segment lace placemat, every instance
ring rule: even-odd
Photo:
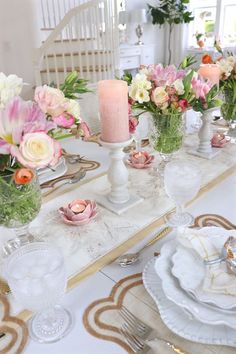
[[[168,329],[161,319],[157,306],[145,289],[142,282],[142,274],[134,274],[134,275],[123,278],[112,288],[110,294],[105,298],[99,299],[88,306],[83,315],[83,322],[86,329],[90,334],[97,338],[116,343],[124,349],[128,354],[135,354],[118,331],[124,321],[119,314],[119,310],[122,305],[129,309],[134,315],[155,329],[157,336],[173,343],[185,351],[189,354],[231,354],[235,353],[235,348],[195,343],[182,338],[176,335]],[[236,228],[236,226],[221,216],[213,214],[205,214],[196,218],[194,227],[211,226],[220,226],[229,229]],[[170,349],[166,348],[156,352],[161,354],[174,353]]]

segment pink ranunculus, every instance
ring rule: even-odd
[[[178,101],[178,104],[181,109],[183,112],[186,111],[189,105],[188,106],[188,101],[186,99],[182,99]]]
[[[40,86],[36,88],[35,92],[35,96],[34,98],[43,112],[53,117],[56,117],[60,115],[65,111],[66,111],[67,101],[62,91],[58,89],[45,85],[44,86]]]
[[[64,128],[70,128],[74,125],[75,121],[75,118],[70,114],[65,112],[59,115],[60,116],[54,117],[52,118],[54,123],[56,123],[57,126]]]
[[[206,96],[206,95],[209,91],[211,89],[212,85],[210,82],[206,82],[201,79],[194,77],[193,78],[191,82],[192,84],[192,88],[195,95],[198,100],[200,98],[205,100]]]
[[[79,129],[82,130],[82,133],[81,135],[85,141],[87,139],[91,136],[91,132],[86,122],[84,122],[84,121],[80,123]]]
[[[136,117],[130,116],[129,117],[129,132],[132,134],[134,134],[136,130],[136,128],[139,123],[138,119]]]
[[[61,150],[58,146],[58,142],[53,139],[44,132],[37,132],[33,133],[28,133],[24,135],[20,144],[19,147],[12,145],[10,152],[24,167],[36,169],[34,168],[43,168],[49,165],[53,165],[57,163],[59,158],[61,155]]]

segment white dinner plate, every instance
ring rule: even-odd
[[[235,330],[223,325],[217,325],[213,326],[199,322],[197,319],[193,318],[189,319],[189,316],[184,312],[182,308],[178,306],[168,299],[166,297],[162,288],[162,281],[156,273],[154,266],[157,259],[153,258],[146,265],[143,272],[143,283],[147,291],[156,303],[162,319],[165,324],[171,331],[184,338],[198,343],[218,345],[224,345],[236,347],[236,341]]]
[[[173,266],[171,270],[173,274],[179,281],[182,288],[186,291],[194,295],[199,301],[204,303],[211,304],[222,309],[236,311],[236,296],[204,291],[202,287],[203,282],[206,268],[197,253],[180,245],[178,246],[176,251],[172,258]],[[206,233],[206,236],[214,236],[214,242],[217,243],[221,239],[222,246],[224,242],[222,239],[224,236],[224,240],[230,236],[236,236],[236,230],[226,230],[222,228],[218,227],[206,227],[201,229],[201,233]]]
[[[59,177],[63,175],[67,172],[67,166],[64,157],[61,157],[58,163],[50,169],[51,168],[47,167],[43,169],[38,170],[37,172],[39,180],[39,183],[42,184],[49,181]]]
[[[225,325],[234,329],[236,329],[236,317],[234,312],[229,312],[225,313],[216,309],[207,306],[191,297],[180,287],[179,283],[176,278],[172,275],[171,268],[172,268],[171,259],[176,249],[177,242],[169,241],[164,244],[161,250],[161,256],[157,258],[155,265],[155,269],[158,275],[162,281],[162,287],[165,294],[167,298],[186,311],[192,317],[203,323],[215,326],[216,325]]]

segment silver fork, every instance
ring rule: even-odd
[[[125,332],[129,333],[134,337],[145,344],[145,341],[149,336],[152,332],[154,334],[155,330],[139,319],[129,311],[126,307],[122,306],[120,310],[120,314],[123,319],[125,322],[122,326],[122,331]],[[176,353],[181,354],[186,354],[188,353],[184,351],[171,342],[168,341],[160,337],[156,336],[156,332],[153,339],[155,339],[156,338],[164,343]]]
[[[122,327],[121,326],[120,331],[121,335],[123,336],[131,348],[135,353],[144,354],[148,352],[150,354],[154,354],[153,350],[145,343],[141,341],[141,340],[131,333],[126,330]]]

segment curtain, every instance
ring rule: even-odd
[[[171,37],[171,64],[178,66],[184,57],[186,56],[188,43],[188,24],[183,23],[185,24],[179,24],[174,26]],[[165,64],[168,64],[168,59],[169,55],[168,48],[168,42],[169,28],[166,24],[165,27],[165,47],[164,45],[165,51]]]

